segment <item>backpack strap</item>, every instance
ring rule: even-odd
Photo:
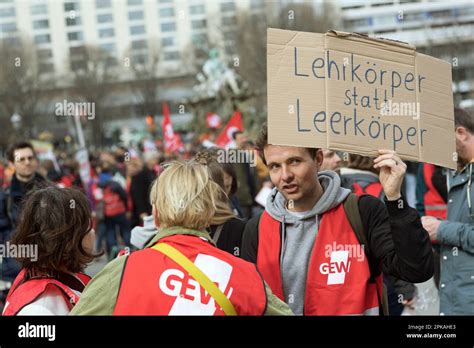
[[[217,246],[217,243],[218,241],[223,228],[224,224],[220,224],[222,225],[218,225],[215,232],[213,239],[214,242]]]
[[[358,205],[358,196],[351,192],[344,202],[344,209],[350,224],[356,235],[360,245],[361,245],[369,263],[370,275],[369,283],[375,283],[377,277],[380,273],[376,264],[369,246],[364,228],[362,222]],[[379,310],[384,316],[388,316],[388,300],[386,288],[384,284],[382,296],[379,292],[377,285],[376,287],[379,306]]]

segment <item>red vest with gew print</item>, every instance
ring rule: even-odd
[[[199,283],[190,276],[187,271],[161,252],[151,248],[146,248],[129,255],[124,267],[119,293],[113,315],[224,315],[223,311],[215,301]],[[232,303],[238,315],[263,315],[266,308],[266,296],[264,282],[254,265],[217,248],[207,241],[199,237],[190,235],[173,235],[161,239],[158,243],[165,243],[177,249],[183,254],[214,282]]]
[[[378,286],[380,297],[382,293],[382,275],[378,276],[374,282],[370,282],[370,274],[369,263],[347,218],[342,203],[336,207],[323,214],[317,234],[308,265],[304,307],[304,315],[379,315],[379,301],[377,291]],[[265,211],[260,218],[257,263],[257,267],[274,294],[287,303],[283,291],[280,264],[281,233],[280,233],[281,223],[273,218]]]
[[[6,298],[4,310],[2,315],[7,316],[12,316],[16,315],[26,306],[30,304],[40,297],[49,287],[54,286],[60,289],[65,298],[70,303],[71,309],[79,300],[79,296],[66,285],[56,279],[48,278],[41,278],[25,280],[27,270],[23,269],[16,278]],[[75,276],[85,285],[87,285],[91,278],[87,275],[82,273],[76,273]]]

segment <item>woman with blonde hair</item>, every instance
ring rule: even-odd
[[[160,231],[150,242],[145,249],[117,258],[106,266],[90,283],[72,314],[87,315],[256,315],[270,314],[279,315],[292,314],[287,305],[274,296],[253,265],[217,248],[206,230],[209,226],[217,209],[217,203],[222,190],[220,186],[211,179],[208,168],[194,160],[170,163],[154,183],[150,195],[155,223]]]

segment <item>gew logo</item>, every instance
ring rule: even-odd
[[[195,280],[190,278],[187,274],[180,270],[171,268],[164,271],[159,278],[159,287],[163,293],[175,299],[168,315],[214,315],[219,307],[215,301],[207,291]],[[194,263],[221,291],[230,300],[234,289],[229,285],[233,269],[231,265],[217,258],[210,255],[198,254]]]
[[[335,251],[331,252],[330,263],[322,263],[319,268],[321,274],[327,274],[328,276],[327,285],[343,284],[345,280],[345,276],[348,271],[349,273],[351,263],[348,259],[349,255],[349,250],[344,250],[342,251]]]

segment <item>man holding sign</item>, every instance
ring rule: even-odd
[[[417,211],[409,207],[401,195],[401,186],[407,166],[393,150],[379,150],[379,156],[374,160],[376,168],[380,168],[379,178],[385,193],[385,205],[373,196],[362,196],[358,201],[348,190],[341,187],[339,175],[329,170],[318,174],[323,160],[321,149],[272,145],[267,143],[267,131],[265,126],[257,142],[275,187],[267,200],[266,209],[261,215],[250,220],[246,227],[242,246],[243,258],[256,264],[264,279],[278,297],[286,302],[296,315],[376,315],[382,312],[382,272],[416,284],[427,280],[433,275],[433,262],[429,236],[422,226]],[[365,236],[366,241],[361,241],[361,234]]]
[[[402,159],[422,161],[455,168],[455,146],[453,137],[444,130],[454,128],[451,83],[451,67],[449,63],[418,53],[414,47],[404,43],[383,39],[371,39],[363,35],[333,31],[323,34],[267,29],[268,132],[264,129],[258,143],[275,187],[267,200],[266,211],[248,222],[244,236],[242,254],[245,259],[255,262],[265,280],[276,294],[288,304],[296,315],[345,315],[380,314],[382,309],[382,272],[412,283],[427,281],[433,274],[433,263],[429,236],[423,228],[416,210],[410,208],[399,191],[407,168]],[[372,196],[363,196],[358,199],[340,186],[340,179],[333,171],[320,172],[323,158],[321,148],[375,157],[375,167],[380,168],[379,179],[386,197],[384,204]]]

